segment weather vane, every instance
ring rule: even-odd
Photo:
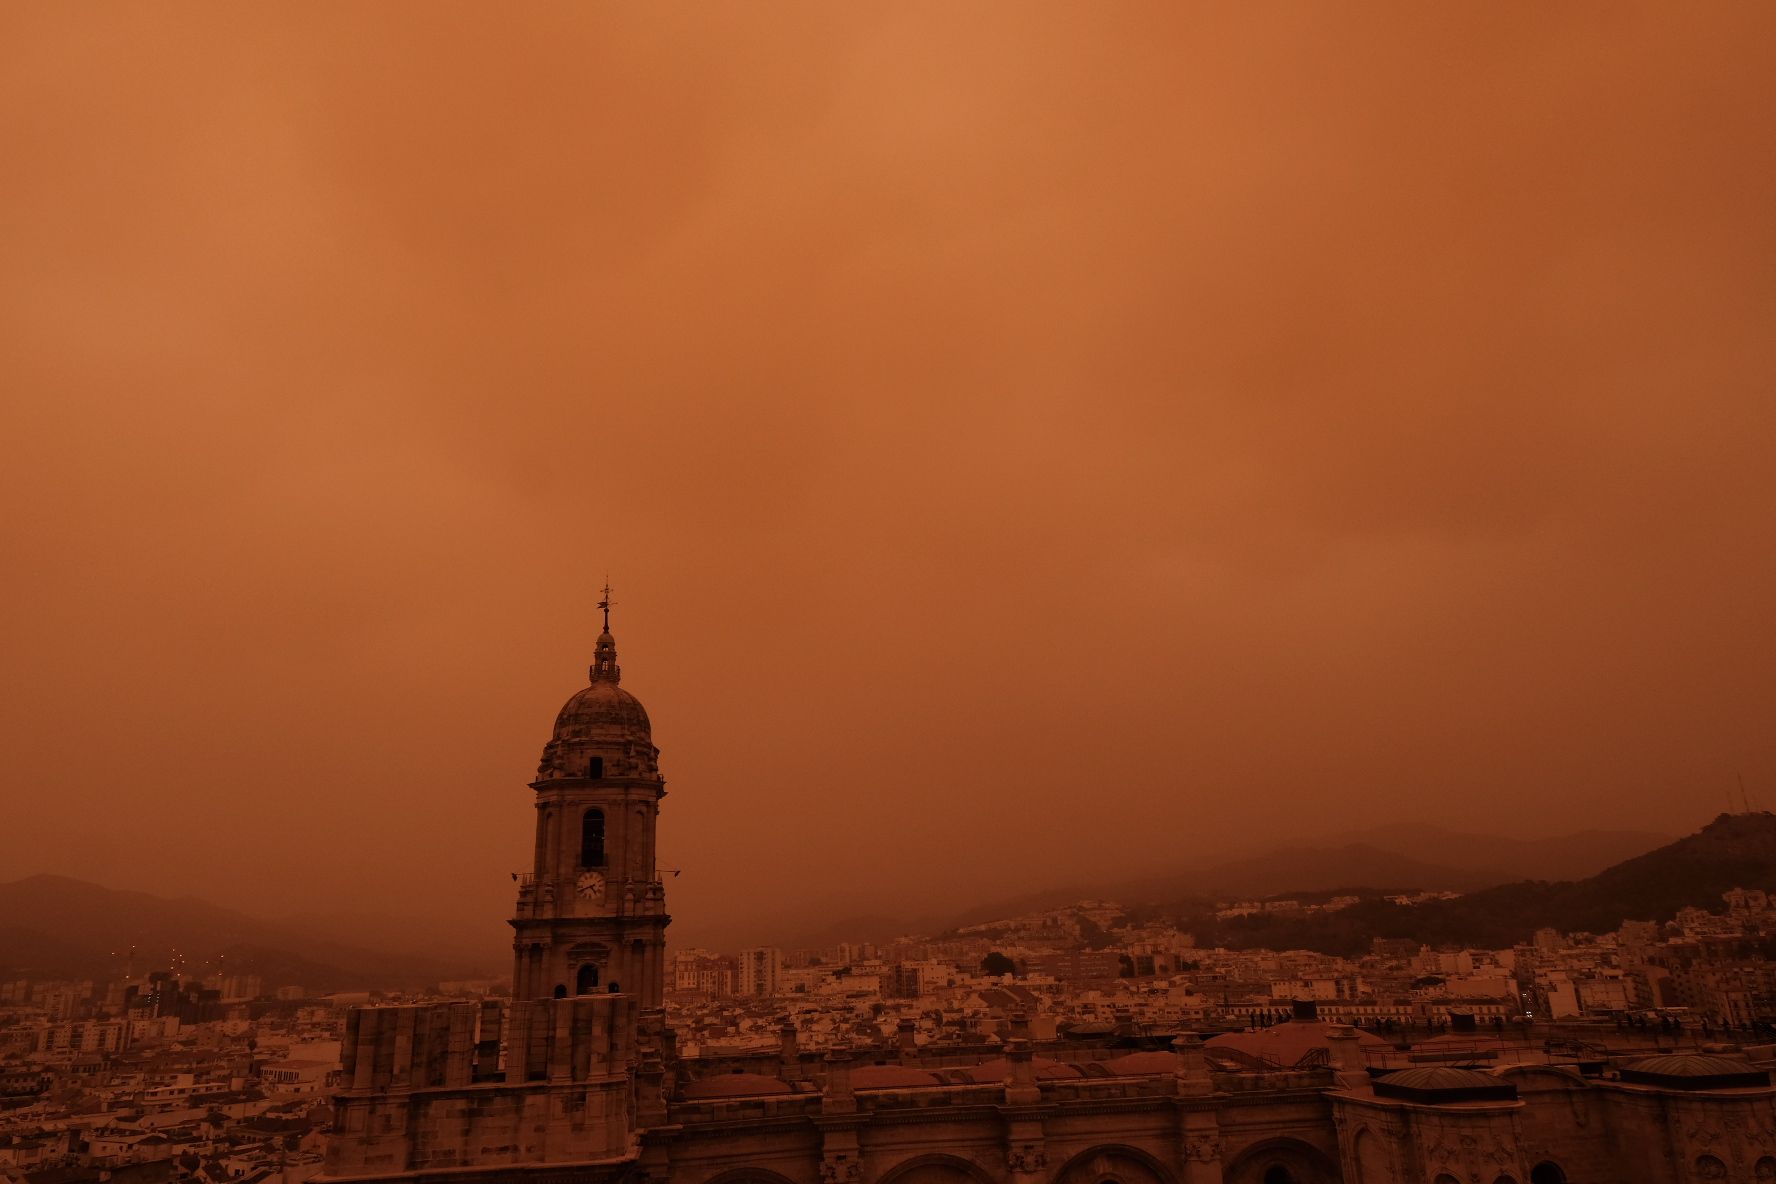
[[[614,603],[611,599],[612,587],[608,584],[608,574],[602,591],[603,595],[601,600],[597,603],[597,607],[601,609],[603,614],[603,631],[609,633],[609,618],[610,610]]]

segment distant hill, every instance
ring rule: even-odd
[[[266,976],[268,988],[294,984],[321,991],[351,987],[415,986],[485,972],[486,963],[354,945],[303,926],[267,921],[194,898],[169,899],[142,892],[112,889],[69,877],[38,875],[0,885],[0,975],[102,976],[120,972],[131,947],[136,947],[138,973],[165,966],[176,949],[190,966],[223,965]]]
[[[1605,932],[1628,919],[1666,921],[1684,907],[1722,908],[1722,894],[1736,887],[1776,889],[1776,813],[1722,814],[1697,833],[1577,881],[1519,883],[1499,886],[1441,906],[1450,917],[1508,917],[1521,910],[1526,921],[1532,913],[1537,927],[1552,927],[1567,931]]]
[[[1408,907],[1371,900],[1337,913],[1243,918],[1207,928],[1198,938],[1236,947],[1305,948],[1331,953],[1359,953],[1374,936],[1409,938],[1431,944],[1499,948],[1527,940],[1537,929],[1552,928],[1564,932],[1610,932],[1626,920],[1669,921],[1683,907],[1722,908],[1722,894],[1736,887],[1776,889],[1776,815],[1760,812],[1719,816],[1699,832],[1582,878],[1562,881],[1527,880],[1485,888],[1460,898]]]
[[[1336,835],[1319,844],[1292,844],[1210,864],[1120,881],[1076,882],[969,909],[946,918],[906,921],[897,927],[877,925],[878,933],[949,929],[1062,906],[1087,898],[1111,899],[1133,907],[1178,913],[1208,900],[1322,894],[1339,889],[1366,888],[1373,892],[1472,891],[1525,879],[1582,878],[1671,841],[1671,836],[1636,830],[1591,830],[1534,840],[1461,832],[1424,824],[1400,822]]]
[[[1509,877],[1475,867],[1454,866],[1364,842],[1352,842],[1333,847],[1290,847],[1242,860],[1217,865],[1180,880],[1177,887],[1191,893],[1211,892],[1218,895],[1265,896],[1283,893],[1306,892],[1356,884],[1402,890],[1471,890]]]
[[[10,925],[0,925],[0,977],[85,977],[96,973],[103,964],[88,948],[56,938],[39,930]]]
[[[1584,877],[1670,841],[1671,836],[1639,831],[1588,830],[1534,841],[1455,831],[1423,824],[1390,824],[1330,837],[1325,844],[1299,844],[1211,866],[1175,877],[1169,885],[1174,896],[1209,893],[1258,897],[1328,890],[1355,885],[1394,890],[1473,890],[1523,879]]]
[[[1116,900],[1146,915],[1201,915],[1212,899],[1323,895],[1338,890],[1366,889],[1373,894],[1429,890],[1474,891],[1520,880],[1585,877],[1671,841],[1671,836],[1648,831],[1594,829],[1536,840],[1463,832],[1420,823],[1394,823],[1331,835],[1322,843],[1298,843],[1200,865],[1126,879],[1077,880],[939,915],[895,917],[865,916],[824,923],[816,921],[746,935],[745,941],[769,941],[789,947],[827,946],[841,941],[879,941],[907,933],[934,933],[1060,907],[1089,898]]]
[[[1424,824],[1398,823],[1367,828],[1338,837],[1344,842],[1363,844],[1478,875],[1489,884],[1531,879],[1574,879],[1590,876],[1608,867],[1673,841],[1678,836],[1650,831],[1618,829],[1590,829],[1552,837],[1528,840],[1456,831]]]

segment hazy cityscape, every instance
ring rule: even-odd
[[[1460,947],[1378,935],[1353,954],[1201,944],[1197,934],[1112,900],[1090,900],[958,926],[951,932],[814,948],[671,949],[661,996],[678,1078],[661,1100],[677,1117],[817,1089],[830,1101],[841,1063],[852,1091],[1049,1089],[1137,1079],[1185,1089],[1193,1072],[1210,1084],[1243,1081],[1243,1089],[1350,1083],[1340,1074],[1389,1075],[1428,1064],[1486,1070],[1562,1066],[1606,1079],[1665,1054],[1739,1055],[1743,1073],[1764,1081],[1776,1055],[1776,908],[1769,892],[1733,887],[1711,907],[1679,906],[1671,919],[1629,918],[1600,933],[1538,928],[1504,948]],[[0,1171],[22,1184],[89,1179],[297,1182],[324,1174],[335,1093],[354,1084],[344,1071],[354,1007],[426,1009],[512,998],[511,977],[434,982],[419,990],[370,981],[330,992],[280,980],[252,954],[128,949],[111,977],[69,979],[11,964],[0,997]],[[1204,902],[1203,920],[1248,927],[1323,922],[1360,908],[1390,908],[1410,927],[1414,914],[1464,899],[1461,892],[1351,890]],[[1643,875],[1719,861],[1708,846],[1776,852],[1776,815],[1721,815],[1698,835],[1627,862]],[[1029,1049],[1022,1073],[1007,1054]],[[520,915],[534,889],[520,885]]]
[[[1776,4],[1058,0],[143,3],[0,3],[0,751],[0,1184],[1776,1184],[1776,135]]]

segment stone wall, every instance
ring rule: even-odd
[[[625,1160],[634,1156],[633,1081],[635,1002],[630,995],[606,995],[503,1004],[495,1002],[361,1008],[350,1013],[343,1050],[342,1092],[337,1095],[324,1173],[327,1180],[402,1173],[439,1173],[466,1166],[537,1165]]]
[[[1776,1088],[1668,1089],[1622,1081],[1598,1066],[1521,1066],[1495,1075],[1518,1094],[1441,1101],[1377,1095],[1351,1056],[1333,1056],[1338,1065],[1282,1072],[1225,1073],[1211,1070],[1198,1041],[1180,1037],[1173,1074],[1040,1078],[1033,1049],[1018,1038],[1004,1044],[1003,1080],[877,1089],[854,1083],[850,1053],[824,1053],[817,1064],[788,1041],[775,1053],[720,1062],[787,1070],[777,1092],[686,1099],[671,1087],[674,1076],[700,1080],[709,1066],[673,1062],[627,995],[526,1003],[363,1009],[352,1015],[327,1175],[336,1181],[395,1175],[414,1184],[608,1184],[1101,1184],[1449,1184],[1528,1184],[1539,1163],[1553,1165],[1569,1181],[1633,1180],[1640,1184],[1776,1179]]]

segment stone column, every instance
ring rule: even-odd
[[[822,1100],[822,1113],[850,1113],[856,1110],[855,1096],[852,1089],[850,1075],[851,1051],[845,1048],[836,1048],[825,1055],[826,1077]]]
[[[1182,1033],[1172,1041],[1172,1048],[1179,1060],[1176,1072],[1177,1094],[1186,1097],[1202,1097],[1213,1093],[1213,1085],[1201,1040],[1194,1033]]]
[[[1351,1090],[1364,1088],[1370,1084],[1365,1059],[1358,1034],[1352,1027],[1345,1025],[1336,1025],[1331,1027],[1327,1034],[1335,1083],[1340,1089]]]
[[[1041,1135],[1040,1123],[1035,1123],[1034,1137],[1026,1137],[1026,1133],[1014,1128],[1009,1138],[1007,1152],[1007,1170],[1012,1181],[1033,1183],[1045,1179],[1047,1164],[1045,1145]]]
[[[390,1079],[387,1088],[392,1091],[410,1089],[416,1084],[413,1079],[413,1068],[415,1056],[415,1038],[419,1007],[405,1006],[390,1009],[395,1021]]]
[[[1041,1094],[1036,1080],[1033,1051],[1028,1040],[1014,1038],[1007,1042],[1006,1057],[1008,1063],[1003,1114],[1006,1120],[1006,1169],[1012,1184],[1036,1184],[1046,1178],[1047,1160]]]
[[[521,1084],[527,1080],[530,1063],[530,1027],[535,1008],[531,1003],[514,1001],[508,1010],[506,1025],[507,1040],[504,1070],[504,1079],[507,1084]]]
[[[822,1184],[857,1184],[862,1178],[860,1147],[856,1125],[859,1119],[854,1118],[836,1122],[824,1121],[820,1123],[822,1139],[822,1155],[820,1178]]]
[[[479,1023],[478,1040],[475,1053],[474,1080],[485,1080],[492,1076],[497,1070],[504,1025],[505,1008],[497,999],[487,999],[482,1001]]]
[[[820,1184],[858,1184],[862,1179],[861,1151],[858,1130],[867,1119],[858,1112],[850,1077],[852,1051],[840,1045],[822,1057],[826,1070],[821,1102],[821,1112],[814,1122],[821,1135],[821,1151]]]
[[[1007,1075],[1005,1082],[1005,1101],[1008,1106],[1025,1106],[1038,1104],[1041,1099],[1035,1075],[1033,1050],[1027,1040],[1014,1039],[1006,1043]]]
[[[345,1067],[350,1079],[349,1089],[363,1091],[372,1088],[375,1057],[375,1042],[378,1024],[378,1012],[368,1008],[354,1008],[348,1014],[347,1040],[353,1045]]]
[[[1214,1113],[1210,1111],[1206,1113],[1187,1113],[1181,1138],[1182,1184],[1222,1184],[1224,1178],[1221,1157],[1221,1145]]]
[[[650,1051],[642,1060],[635,1074],[636,1106],[636,1120],[638,1128],[644,1129],[666,1125],[668,1118],[668,1108],[664,1091],[665,1071],[663,1062],[656,1053]]]
[[[1214,1087],[1201,1040],[1195,1034],[1185,1033],[1174,1039],[1172,1046],[1179,1059],[1175,1078],[1179,1112],[1178,1132],[1183,1184],[1220,1184],[1223,1178],[1217,1113],[1213,1099]]]
[[[573,1008],[577,998],[570,997],[549,1001],[549,1012],[544,1020],[548,1024],[549,1040],[546,1058],[548,1069],[548,1081],[564,1082],[572,1079],[572,1028],[574,1017]]]
[[[798,1031],[791,1017],[785,1015],[778,1030],[779,1037],[780,1073],[785,1081],[798,1081],[802,1077],[798,1041]]]

